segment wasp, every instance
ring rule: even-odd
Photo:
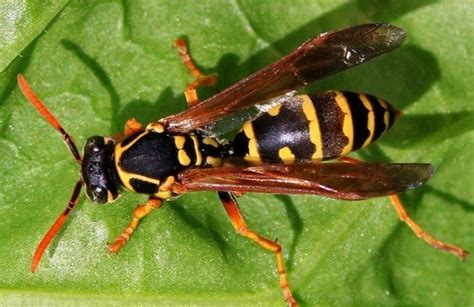
[[[427,233],[409,217],[397,194],[413,189],[425,183],[434,174],[431,164],[415,163],[366,163],[347,156],[350,152],[367,146],[382,136],[394,123],[401,113],[383,99],[366,94],[343,91],[327,91],[309,94],[297,94],[296,90],[316,81],[348,69],[399,47],[406,37],[405,31],[390,24],[366,24],[321,34],[305,42],[289,54],[206,100],[199,101],[197,90],[200,86],[211,86],[217,83],[216,75],[203,75],[192,60],[182,39],[176,40],[176,46],[183,62],[195,79],[184,91],[188,106],[186,110],[150,123],[146,127],[134,119],[127,120],[123,134],[112,137],[93,136],[88,139],[81,154],[70,135],[30,88],[23,75],[18,75],[19,86],[26,97],[59,133],[82,170],[65,209],[50,228],[34,253],[31,269],[35,273],[44,252],[77,204],[83,185],[89,200],[98,203],[114,202],[123,189],[148,195],[148,200],[134,209],[130,223],[115,241],[107,247],[110,252],[117,253],[130,238],[143,218],[163,205],[164,201],[173,199],[186,192],[201,191],[216,191],[233,226],[237,233],[254,241],[265,249],[275,254],[280,286],[286,301],[291,307],[297,305],[289,283],[280,244],[261,235],[248,227],[239,208],[236,197],[249,192],[259,192],[281,194],[309,194],[347,200],[357,200],[375,197],[389,196],[400,219],[408,224],[416,235],[432,246],[464,259],[469,253],[459,247],[441,242]],[[238,118],[240,129],[232,140],[222,140],[215,132],[218,123],[226,123],[227,118]]]

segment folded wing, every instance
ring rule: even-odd
[[[238,165],[233,162],[222,167],[203,169],[192,169],[182,173],[178,177],[173,189],[177,193],[207,190],[238,192],[261,192],[279,194],[311,194],[340,199],[355,200],[395,194],[416,188],[428,180],[433,175],[433,167],[429,164],[394,164],[372,163],[349,164],[345,163],[318,163],[274,164],[248,165],[244,162]]]
[[[360,64],[368,60],[399,47],[406,37],[406,33],[400,28],[387,24],[365,24],[337,31],[325,33],[307,41],[291,53],[230,87],[218,94],[182,112],[163,119],[169,131],[177,133],[185,133],[205,126],[232,114],[243,111],[256,104],[287,92],[307,85],[312,82],[319,80]]]

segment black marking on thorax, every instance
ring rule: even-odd
[[[158,190],[159,186],[153,183],[148,182],[134,178],[130,178],[129,184],[133,187],[134,191],[138,193],[142,193],[152,195],[159,191]]]
[[[119,163],[122,169],[127,172],[157,179],[162,179],[171,175],[175,175],[185,168],[179,163],[177,156],[177,149],[174,143],[173,137],[164,133],[157,133],[150,131],[149,132],[140,137],[137,141],[124,152],[121,157]]]

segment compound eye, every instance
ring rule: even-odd
[[[98,203],[103,204],[101,203],[106,203],[108,198],[108,193],[106,188],[102,186],[98,185],[94,186],[92,186],[88,191],[89,196],[92,201]]]

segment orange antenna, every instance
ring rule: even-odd
[[[69,134],[67,133],[59,122],[46,107],[31,89],[28,84],[25,78],[22,74],[18,74],[17,78],[21,89],[24,95],[40,113],[43,117],[48,122],[60,133],[64,141],[68,147],[74,158],[80,165],[82,159],[76,145]],[[31,270],[34,274],[46,249],[68,218],[78,201],[83,182],[82,178],[79,179],[74,188],[65,210],[61,214],[56,220],[44,237],[38,246],[35,252],[32,261]]]
[[[61,228],[68,218],[71,211],[73,210],[77,203],[83,183],[82,179],[79,179],[74,188],[70,199],[67,204],[66,208],[56,220],[42,240],[38,246],[34,254],[32,261],[31,270],[33,273],[35,272],[44,252],[52,240]]]
[[[70,135],[67,133],[59,122],[50,112],[36,95],[31,89],[28,84],[25,78],[22,74],[18,74],[17,78],[21,89],[24,95],[33,105],[48,122],[60,133],[64,141],[77,162],[80,163],[82,159],[76,146]]]

